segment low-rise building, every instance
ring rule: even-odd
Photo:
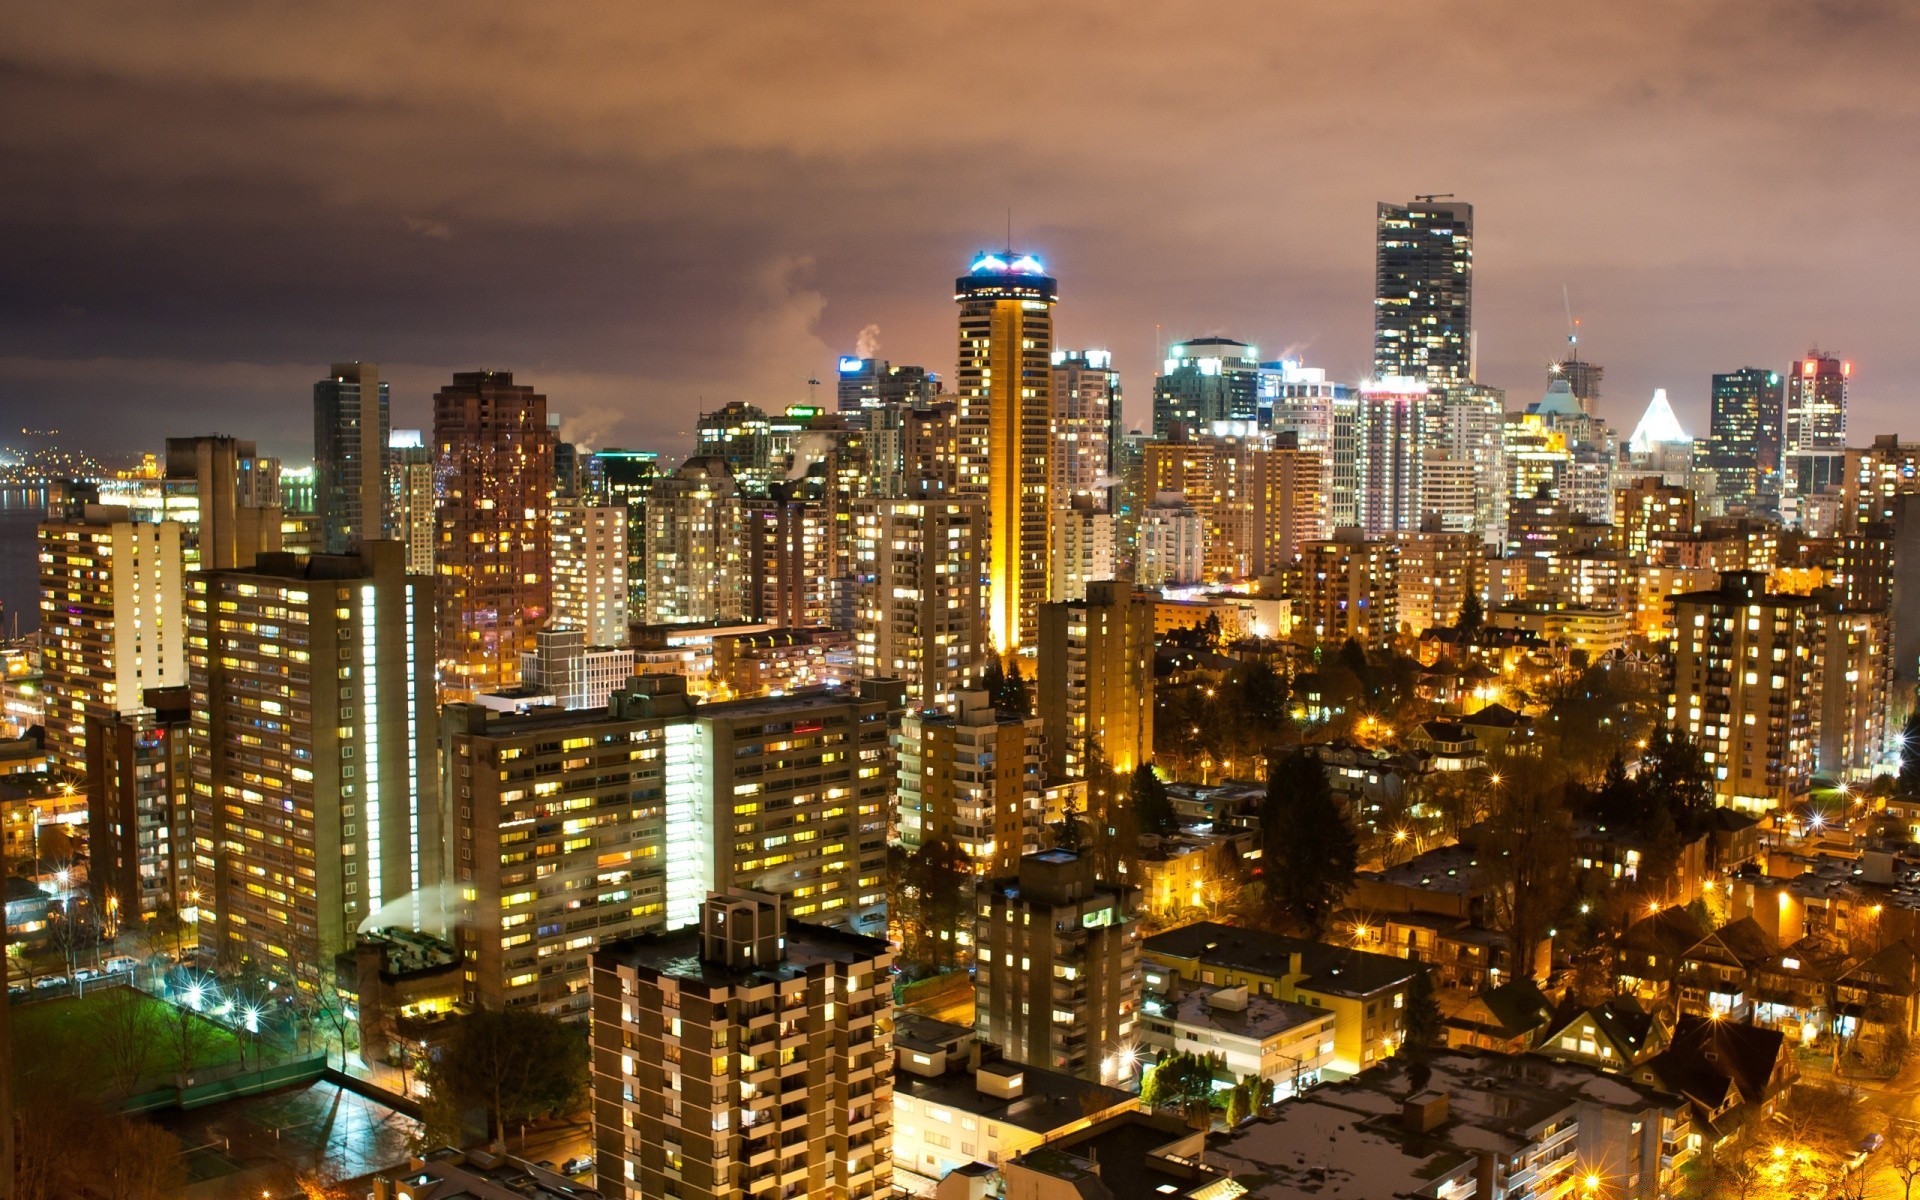
[[[895,1169],[937,1179],[974,1161],[998,1166],[1026,1151],[1138,1106],[1138,1097],[1116,1087],[983,1054],[971,1028],[904,1014],[896,1023],[893,1158]]]
[[[1404,1013],[1408,989],[1423,966],[1404,959],[1213,922],[1201,922],[1146,938],[1143,948],[1145,992],[1156,999],[1178,994],[1197,985],[1245,987],[1254,995],[1331,1011],[1335,1021],[1335,1046],[1332,1058],[1322,1069],[1325,1076],[1351,1075],[1395,1054],[1405,1035]]]
[[[1289,1098],[1320,1082],[1322,1070],[1333,1062],[1336,1038],[1334,1013],[1329,1010],[1251,994],[1246,986],[1218,987],[1201,985],[1176,996],[1144,1000],[1140,1044],[1156,1058],[1177,1052],[1220,1056],[1226,1077],[1231,1082],[1253,1074],[1271,1084],[1275,1099]]]

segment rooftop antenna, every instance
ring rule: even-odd
[[[1445,193],[1443,194],[1415,194],[1414,201],[1421,203],[1430,203],[1442,199],[1452,199],[1457,197],[1452,193]]]
[[[1011,220],[1011,207],[1009,206],[1007,210],[1007,236],[1006,243],[1007,253],[1010,259],[1012,255]]]
[[[1578,362],[1578,343],[1577,332],[1578,322],[1572,314],[1570,300],[1570,290],[1567,284],[1563,284],[1563,304],[1565,308],[1567,324],[1568,361]]]

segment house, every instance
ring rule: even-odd
[[[1617,943],[1617,968],[1621,987],[1651,1009],[1664,1008],[1670,1000],[1686,953],[1706,937],[1709,930],[1684,907],[1668,907],[1633,923]]]
[[[1716,806],[1707,813],[1705,826],[1710,839],[1709,869],[1718,874],[1729,873],[1757,860],[1762,850],[1760,817],[1722,806]]]
[[[1432,720],[1417,726],[1408,739],[1409,748],[1429,754],[1429,764],[1433,770],[1455,772],[1486,767],[1486,757],[1478,738],[1455,720]]]
[[[1694,1126],[1709,1144],[1718,1144],[1746,1124],[1768,1117],[1798,1075],[1790,1044],[1779,1032],[1728,1019],[1682,1015],[1666,1048],[1640,1066],[1632,1075],[1637,1081],[1686,1098],[1694,1108]]]
[[[1538,748],[1531,719],[1502,704],[1492,703],[1460,719],[1461,725],[1476,738],[1485,754],[1490,756],[1538,753]]]
[[[1557,1010],[1536,1052],[1557,1061],[1576,1062],[1602,1070],[1619,1071],[1647,1060],[1666,1046],[1666,1034],[1656,1019],[1632,997],[1621,995],[1586,1008],[1568,1001]]]
[[[1750,1014],[1750,989],[1754,972],[1779,950],[1775,938],[1750,917],[1733,921],[1705,936],[1684,954],[1676,977],[1679,1011],[1742,1020]]]
[[[1836,1015],[1841,1022],[1856,1022],[1856,1027],[1843,1029],[1843,1036],[1856,1037],[1866,1046],[1884,1047],[1890,1039],[1920,1033],[1920,957],[1905,940],[1895,942],[1849,968],[1840,976],[1835,989]]]
[[[1830,1031],[1846,1038],[1853,1032],[1858,1022],[1843,1019],[1837,1008],[1837,993],[1841,980],[1855,963],[1835,936],[1825,932],[1810,934],[1773,953],[1755,965],[1750,983],[1753,1022],[1780,1031],[1794,1043],[1807,1043]]]
[[[1515,979],[1496,987],[1482,987],[1466,1003],[1444,1018],[1443,1027],[1447,1046],[1454,1049],[1481,1050],[1507,1054],[1521,1054],[1533,1048],[1547,1033],[1554,1016],[1554,1008],[1531,979]]]
[[[1620,824],[1583,819],[1574,822],[1575,864],[1591,880],[1597,879],[1603,889],[1626,883],[1640,884],[1641,894],[1662,907],[1690,904],[1700,897],[1710,855],[1709,833],[1677,834],[1678,847],[1661,847],[1641,831]],[[1651,863],[1669,849],[1675,851],[1671,867]],[[1658,872],[1658,881],[1641,878],[1649,872]]]
[[[1335,916],[1333,926],[1360,948],[1419,959],[1434,968],[1436,986],[1473,989],[1498,984],[1519,974],[1509,936],[1493,927],[1501,884],[1473,846],[1465,843],[1428,850],[1405,862],[1382,870],[1358,873],[1345,910]],[[1551,938],[1542,938],[1532,949],[1528,964],[1535,978],[1545,975],[1551,958]]]
[[[1139,878],[1142,912],[1155,919],[1166,920],[1188,911],[1208,909],[1220,900],[1222,885],[1239,881],[1246,872],[1249,856],[1258,854],[1257,838],[1251,831],[1223,834],[1191,830],[1172,835],[1142,835],[1139,840]]]
[[[1201,922],[1148,937],[1142,945],[1142,972],[1147,994],[1159,1002],[1199,985],[1248,988],[1249,994],[1332,1011],[1336,1047],[1322,1074],[1348,1076],[1394,1054],[1404,1037],[1404,1011],[1408,987],[1424,966],[1399,958],[1214,922]]]

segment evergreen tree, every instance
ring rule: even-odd
[[[990,703],[999,708],[1007,683],[1005,670],[997,655],[990,655],[980,675],[979,689],[987,693]]]
[[[1283,735],[1289,720],[1287,705],[1289,697],[1286,683],[1270,664],[1263,661],[1254,661],[1241,668],[1236,678],[1239,706],[1238,716],[1245,724],[1257,749],[1272,744]]]
[[[1643,753],[1638,781],[1646,793],[1647,805],[1666,807],[1678,829],[1696,829],[1712,805],[1712,780],[1699,747],[1682,732],[1663,725],[1654,730]]]
[[[1019,659],[1015,658],[1005,677],[1002,695],[996,700],[996,708],[1003,714],[1025,719],[1033,716],[1033,704],[1031,691],[1022,671]]]
[[[1149,765],[1142,763],[1135,771],[1131,780],[1130,797],[1138,830],[1144,834],[1170,835],[1179,831],[1179,824],[1172,802],[1165,785]]]
[[[1270,901],[1279,913],[1317,938],[1325,929],[1329,919],[1353,886],[1357,865],[1357,842],[1345,812],[1333,795],[1321,763],[1304,749],[1297,748],[1270,764],[1267,796],[1261,808],[1264,883]]]
[[[1409,1053],[1422,1056],[1439,1047],[1443,1039],[1442,1015],[1435,994],[1430,970],[1423,967],[1415,975],[1408,989],[1404,1019],[1405,1027],[1405,1047]]]
[[[1477,591],[1469,591],[1463,603],[1458,622],[1458,630],[1469,633],[1479,630],[1484,620],[1483,606]]]

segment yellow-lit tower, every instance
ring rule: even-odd
[[[958,369],[958,493],[986,498],[988,513],[988,632],[994,651],[1004,657],[1036,641],[1038,606],[1047,599],[1052,328],[1051,310],[1057,299],[1057,284],[1033,254],[980,253],[956,284],[956,300],[960,307]]]

